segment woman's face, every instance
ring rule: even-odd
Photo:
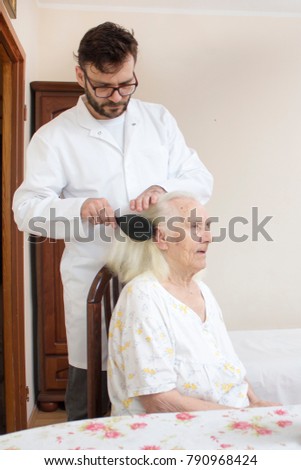
[[[184,272],[195,273],[206,267],[206,254],[209,244],[212,240],[208,222],[208,216],[203,206],[193,199],[184,199],[180,198],[172,201],[174,217],[169,217],[167,221],[167,229],[165,233],[165,241],[166,245],[165,252],[166,259],[171,269],[180,269]]]

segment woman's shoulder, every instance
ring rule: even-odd
[[[164,294],[162,296],[162,289],[158,281],[154,275],[147,272],[137,276],[127,283],[123,288],[121,292],[117,303],[113,312],[127,312],[127,319],[131,321],[138,317],[141,322],[143,318],[148,318],[150,314],[154,319],[156,316],[161,317],[164,313],[166,309]]]
[[[142,293],[146,295],[149,295],[157,290],[159,283],[156,277],[149,271],[143,273],[138,275],[126,284],[123,289],[122,294],[135,294]]]

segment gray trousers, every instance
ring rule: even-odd
[[[68,421],[74,421],[88,418],[87,413],[87,370],[79,368],[69,365],[68,376],[68,380],[66,392],[65,397],[65,406],[67,413],[67,417]],[[106,373],[104,370],[102,373],[104,375],[102,379],[102,396],[107,396],[107,386]],[[103,416],[105,411],[100,415]]]
[[[69,365],[68,377],[68,381],[67,386],[65,397],[65,406],[67,413],[67,417],[68,421],[72,421],[79,420],[87,418],[87,370],[74,367],[74,366]]]

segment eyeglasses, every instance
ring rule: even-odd
[[[112,96],[116,89],[118,91],[119,95],[123,97],[131,95],[134,93],[138,85],[138,81],[136,76],[134,72],[135,83],[127,84],[122,85],[114,87],[112,86],[94,86],[91,82],[91,80],[84,69],[82,69],[86,80],[87,80],[93,90],[96,97],[101,98],[108,98]]]

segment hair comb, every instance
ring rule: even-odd
[[[135,214],[127,214],[120,216],[115,216],[116,221],[121,230],[131,239],[137,241],[143,241],[150,240],[153,236],[153,226],[151,222],[146,218],[142,216]]]

